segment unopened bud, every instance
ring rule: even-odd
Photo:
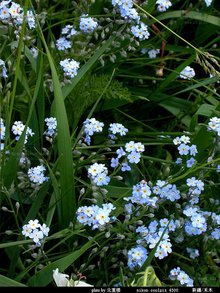
[[[14,232],[10,230],[6,230],[5,233],[5,234],[10,235],[14,234],[12,233]]]

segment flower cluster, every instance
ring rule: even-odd
[[[150,34],[148,30],[148,26],[142,22],[140,22],[140,24],[133,26],[131,26],[131,30],[132,34],[136,37],[140,39],[138,40],[145,40],[149,38]]]
[[[3,119],[1,117],[0,119],[0,140],[4,140],[5,138],[5,130],[6,130]]]
[[[178,268],[175,268],[170,271],[169,278],[172,280],[177,280],[179,281],[181,285],[186,285],[188,287],[193,287],[193,281],[184,271],[179,268],[181,267],[176,267]]]
[[[175,184],[170,184],[166,181],[162,180],[157,180],[155,186],[153,186],[152,190],[154,194],[158,195],[160,198],[164,200],[168,200],[172,202],[176,201],[176,200],[180,199],[180,192],[176,186]]]
[[[56,135],[57,131],[57,121],[55,117],[48,117],[44,120],[46,123],[47,129],[44,133],[44,135],[51,137],[54,137]]]
[[[159,221],[155,220],[151,221],[147,227],[145,225],[139,226],[136,230],[136,234],[137,232],[140,236],[137,241],[137,243],[152,249],[157,245],[158,245],[156,251],[154,255],[157,258],[162,259],[168,256],[168,254],[172,252],[172,246],[169,234],[170,232],[174,232],[179,226],[180,224],[179,220],[170,220],[167,218],[163,218]]]
[[[27,173],[29,178],[32,183],[39,185],[45,182],[46,181],[48,181],[49,177],[46,177],[44,173],[46,169],[43,165],[39,165],[39,166],[29,168]]]
[[[90,33],[94,31],[97,27],[98,26],[98,22],[93,18],[88,16],[88,14],[83,14],[80,18],[80,22],[79,24],[80,30],[84,32],[85,33]]]
[[[141,267],[144,263],[148,256],[148,252],[147,249],[140,245],[139,245],[135,247],[130,249],[128,252],[128,266],[131,270],[132,269],[136,267]]]
[[[198,152],[197,150],[197,146],[195,144],[191,144],[190,146],[190,137],[185,135],[180,136],[182,137],[177,137],[173,139],[174,146],[175,145],[179,147],[177,148],[179,153],[182,157],[177,158],[176,163],[179,164],[183,163],[183,157],[190,155],[189,159],[187,156],[186,165],[189,169],[190,168],[196,163],[195,157]]]
[[[121,123],[110,123],[108,131],[109,131],[109,138],[111,139],[111,143],[114,143],[117,138],[116,134],[119,134],[121,136],[125,136],[127,134],[128,130],[128,129],[124,127]]]
[[[19,26],[22,24],[24,16],[24,12],[22,7],[18,4],[10,0],[6,1],[1,1],[0,6],[0,20],[4,23],[6,23]],[[35,20],[33,12],[30,10],[28,10],[27,13],[26,18],[28,26],[31,29],[35,28]]]
[[[79,62],[74,60],[74,59],[67,58],[65,59],[60,61],[60,65],[64,72],[64,75],[68,77],[72,78],[77,75],[80,63]]]
[[[213,131],[216,132],[217,136],[220,136],[220,118],[216,117],[212,117],[212,119],[211,117],[208,123],[208,129],[209,131]]]
[[[157,0],[156,2],[157,6],[157,10],[160,12],[164,12],[165,11],[170,7],[172,6],[172,5],[171,1],[167,0]]]
[[[67,24],[66,26],[62,28],[61,35],[61,37],[56,40],[56,46],[59,51],[66,51],[67,49],[71,49],[73,45],[73,41],[72,38],[78,34],[77,30],[75,29],[73,25]],[[74,60],[74,59],[67,58],[65,59],[60,61],[60,65],[64,72],[64,76],[72,78],[77,75],[80,63],[80,62]],[[79,28],[82,32],[86,33],[90,33],[93,32],[98,25],[98,23],[94,18],[90,17],[87,15],[83,14],[80,18],[79,24]]]
[[[133,6],[133,1],[126,1],[112,0],[112,5],[118,9],[119,9],[120,15],[126,20],[131,22],[131,21],[135,22],[135,25],[132,25],[131,28],[131,33],[132,33],[134,37],[138,38],[140,40],[144,40],[149,38],[150,34],[148,30],[148,26],[142,22],[140,21],[140,17],[138,13],[134,7]]]
[[[108,184],[110,181],[110,177],[108,175],[108,171],[107,167],[103,164],[93,163],[88,169],[88,177],[91,178],[94,183],[98,186],[108,185]]]
[[[25,126],[21,121],[15,121],[13,125],[12,126],[12,131],[15,136],[15,139],[18,140],[19,140],[19,139],[22,134],[24,130]],[[28,126],[26,131],[25,138],[25,142],[26,144],[29,136],[33,136],[34,134],[34,133]]]
[[[50,230],[48,226],[45,224],[42,225],[40,224],[38,219],[34,219],[36,220],[29,220],[29,222],[22,227],[22,235],[31,239],[32,239],[37,247],[40,247],[45,236],[48,236],[49,230]]]
[[[108,204],[102,204],[102,208],[97,205],[86,206],[82,206],[78,208],[76,213],[77,215],[77,221],[82,224],[85,225],[92,226],[92,230],[96,229],[100,229],[104,227],[109,222],[114,220],[114,217],[110,217],[110,213],[116,208],[110,203],[106,203]]]
[[[141,153],[144,152],[145,148],[143,144],[139,142],[137,142],[131,141],[125,144],[125,148],[124,150],[121,146],[120,148],[116,150],[117,157],[111,159],[111,167],[117,167],[119,164],[119,159],[122,158],[123,158],[123,160],[121,164],[121,171],[126,172],[124,171],[129,171],[132,169],[131,168],[128,163],[128,162],[131,164],[135,163],[136,164],[140,162],[141,157]]]
[[[87,118],[83,123],[84,130],[83,128],[83,130],[85,135],[85,139],[84,140],[86,144],[90,145],[91,143],[91,136],[95,133],[97,133],[102,132],[104,125],[104,123],[99,121],[94,118]]]
[[[156,55],[160,53],[160,49],[152,49],[142,48],[140,52],[142,53],[140,54],[144,54],[143,55],[147,53],[149,58],[152,59],[156,58],[158,56]]]
[[[145,204],[149,206],[155,206],[156,203],[158,199],[156,196],[152,197],[152,193],[151,188],[150,188],[145,180],[143,180],[132,187],[132,196],[123,199],[127,201],[129,200],[133,203],[141,204]]]
[[[116,0],[112,0],[112,5],[118,9],[121,16],[125,19],[129,21],[133,20],[137,22],[138,23],[140,19],[140,16],[139,16],[137,11],[136,10],[133,6],[133,2],[132,0],[126,1]]]
[[[180,73],[180,78],[186,79],[190,80],[191,79],[195,76],[195,71],[192,67],[188,66],[186,66]]]
[[[0,66],[1,72],[1,76],[6,79],[8,77],[7,74],[7,70],[5,64],[5,63],[1,58],[0,61]]]
[[[63,51],[72,47],[72,46],[71,42],[64,37],[59,37],[61,38],[57,39],[56,44],[57,48],[59,51]]]

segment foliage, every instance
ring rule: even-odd
[[[56,287],[54,272],[69,286],[83,280],[94,286],[125,287],[219,286],[219,250],[220,228],[219,186],[220,166],[219,160],[220,110],[219,104],[220,66],[219,45],[220,7],[218,1],[165,1],[161,0],[135,1],[87,0],[79,1],[61,0],[45,1],[0,1],[0,4],[0,161],[0,173],[1,233],[0,254],[2,262],[0,270],[0,286]]]

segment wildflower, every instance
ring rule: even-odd
[[[180,199],[180,192],[177,188],[175,184],[168,184],[158,188],[159,179],[157,182],[156,188],[153,188],[154,193],[155,191],[155,189],[160,198],[162,198],[167,199],[173,202],[174,201]]]
[[[83,123],[85,138],[84,140],[89,146],[91,142],[91,137],[94,133],[98,132],[96,133],[102,132],[104,125],[104,123],[99,121],[94,118],[87,118]]]
[[[197,146],[193,144],[193,146],[192,144],[189,148],[189,152],[191,156],[195,156],[198,152],[197,150]]]
[[[182,158],[177,158],[176,160],[176,164],[182,164]]]
[[[131,270],[132,269],[137,266],[140,267],[141,267],[147,258],[148,257],[148,253],[147,249],[140,245],[130,249],[128,252],[128,266]]]
[[[111,167],[115,168],[116,167],[120,164],[119,163],[118,158],[111,158]]]
[[[183,135],[180,137],[180,141],[184,143],[185,144],[191,143],[190,142],[190,137],[185,135]]]
[[[30,51],[31,53],[34,58],[37,58],[38,54],[38,50],[36,48],[32,47],[31,46]]]
[[[183,271],[182,271],[178,274],[177,279],[180,283],[182,285],[186,285],[188,288],[188,286],[191,287],[193,286],[193,282],[191,278]]]
[[[93,179],[95,184],[96,182],[97,186],[109,185],[107,184],[110,182],[110,178],[111,177],[107,176],[107,174],[103,172],[104,173],[101,173],[97,174]]]
[[[121,6],[118,8],[120,9],[120,13],[122,17],[129,20],[133,20],[137,22],[135,23],[139,23],[140,19],[140,17],[138,13],[135,8],[125,8]],[[127,0],[125,3],[128,2]]]
[[[64,72],[64,75],[68,77],[72,78],[77,75],[80,63],[79,62],[74,60],[74,59],[67,58],[65,59],[60,61],[60,64]]]
[[[22,10],[21,6],[18,4],[14,2],[13,3],[12,1],[11,6],[9,9],[10,16],[13,18],[19,18],[20,15],[19,15]]]
[[[110,179],[108,175],[107,177],[108,171],[107,167],[103,164],[94,163],[94,164],[90,166],[88,170],[88,174],[89,178],[91,178],[94,182],[95,183],[99,186],[108,185],[108,184],[110,181]]]
[[[90,17],[87,16],[89,15],[82,15],[80,18],[80,25],[79,23],[80,30],[86,33],[90,33],[95,30],[96,27],[97,29],[98,23],[94,18]]]
[[[8,77],[7,74],[7,70],[5,64],[5,63],[1,58],[0,61],[0,68],[2,71],[1,76],[2,74],[2,77],[6,79]]]
[[[44,120],[46,123],[47,129],[44,133],[44,135],[51,137],[55,136],[55,135],[57,131],[57,121],[55,117],[48,117]]]
[[[139,163],[141,155],[139,155],[141,154],[135,151],[132,151],[127,157],[130,163],[137,163],[135,164]]]
[[[125,144],[125,149],[127,152],[131,152],[136,150],[135,146],[135,142],[133,141],[131,141]]]
[[[150,49],[152,50],[148,50],[148,57],[151,59],[153,59],[157,57],[157,53],[158,55],[160,51],[160,49]]]
[[[193,228],[194,227],[200,228],[204,226],[203,225],[207,222],[206,221],[205,217],[198,213],[194,214],[193,214],[191,218]]]
[[[39,165],[39,166],[29,168],[28,172],[28,176],[31,182],[35,183],[35,184],[39,185],[46,181],[48,181],[49,178],[44,175],[45,170],[46,170],[44,166],[43,165]]]
[[[172,269],[169,274],[170,279],[173,280],[177,280],[179,281],[181,285],[186,285],[188,287],[192,287],[193,285],[193,281],[184,271],[179,268],[181,267],[177,267],[177,268]]]
[[[138,40],[144,40],[149,38],[150,34],[148,30],[147,24],[146,26],[142,21],[140,24],[141,25],[131,26],[131,31],[134,36],[138,38],[140,39]]]
[[[154,206],[158,199],[157,197],[151,197],[152,192],[146,181],[142,180],[142,181],[133,186],[132,191],[132,196],[127,198],[123,198],[126,200],[131,200],[132,203],[142,204],[146,204],[150,206]]]
[[[125,213],[130,214],[132,214],[133,204],[131,203],[127,203],[129,204],[125,204],[124,207]]]
[[[29,10],[27,12],[27,21],[29,29],[31,29],[35,28],[35,20],[34,16],[33,11]]]
[[[117,155],[118,159],[121,158],[121,157],[126,155],[126,153],[121,146],[120,148],[116,150],[116,152],[118,156]]]
[[[65,50],[66,49],[71,48],[72,44],[71,46],[71,42],[64,37],[59,37],[61,38],[57,39],[56,44],[58,50],[61,51]]]
[[[123,162],[121,168],[122,173],[123,172],[127,171],[131,171],[131,167],[125,162]]]
[[[209,7],[211,5],[212,1],[213,0],[204,0],[207,7]]]
[[[186,66],[180,73],[180,77],[184,79],[188,79],[189,80],[195,76],[195,72],[193,68],[189,66]]]
[[[194,248],[187,247],[186,249],[188,254],[189,253],[190,258],[194,259],[198,257],[199,255],[199,250]]]
[[[180,145],[181,144],[181,140],[180,137],[177,137],[173,139],[174,146],[175,145]]]
[[[180,155],[187,155],[189,152],[189,146],[183,143],[178,146],[178,150]]]
[[[55,282],[58,287],[66,287],[69,280],[69,275],[65,274],[59,273],[59,269],[57,267],[54,271],[53,269],[53,278]]]
[[[220,136],[220,119],[216,117],[212,117],[211,119],[210,117],[210,120],[208,124],[208,130],[211,130],[216,132],[218,136],[219,134]]]
[[[4,140],[5,138],[5,130],[6,130],[3,119],[1,117],[0,119],[0,140]]]
[[[173,269],[172,269],[169,274],[169,278],[172,280],[175,280],[178,275],[181,271],[180,267],[178,267]]]
[[[168,8],[172,6],[172,5],[171,1],[167,0],[157,0],[156,3],[158,5],[157,8],[159,12],[163,12],[167,10]]]
[[[154,255],[156,257],[160,259],[162,259],[168,255],[164,249],[160,246],[158,246]]]
[[[55,282],[57,287],[93,287],[93,285],[92,285],[80,280],[74,280],[71,278],[66,274],[60,273],[58,268],[57,267],[54,271],[53,269],[53,278]]]
[[[43,238],[46,236],[48,236],[48,233],[50,229],[46,225],[46,224],[41,225],[38,219],[34,219],[36,220],[29,220],[29,222],[22,227],[22,235],[29,238],[33,240],[36,246],[41,246]]]
[[[21,121],[15,121],[13,125],[12,126],[12,131],[15,136],[16,136],[15,139],[18,140],[19,140],[20,136],[21,136],[24,130],[25,126]],[[25,142],[26,144],[28,137],[29,136],[33,136],[34,134],[34,133],[28,126],[27,128],[25,138],[24,144]]]
[[[0,20],[4,20],[10,18],[10,16],[9,9],[5,6],[3,5],[6,5],[11,1],[8,1],[8,3],[4,3],[6,4],[1,3],[0,10]],[[6,2],[6,1],[4,1],[2,2]]]
[[[186,161],[186,165],[189,169],[190,168],[195,164],[195,160],[192,156],[190,159]]]
[[[122,125],[123,124],[117,123],[110,123],[109,128],[109,132],[114,134],[118,134],[117,133],[121,136],[125,136],[128,131],[129,130]]]
[[[216,240],[220,239],[220,229],[219,228],[215,228],[211,233],[212,238]]]
[[[89,207],[87,206],[83,206],[78,208],[76,213],[77,215],[77,221],[82,224],[85,225],[92,226],[93,230],[98,228],[103,227],[111,220],[110,213],[116,208],[111,204],[103,204],[102,207],[96,206],[98,205],[93,205]]]
[[[69,38],[77,34],[77,32],[73,26],[74,25],[69,25],[69,24],[67,25],[63,28],[62,29],[61,34],[66,36],[66,38]]]

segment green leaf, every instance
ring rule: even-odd
[[[59,271],[62,272],[75,262],[78,258],[90,248],[94,245],[95,239],[99,237],[104,234],[102,232],[94,237],[79,249],[58,260],[53,262],[46,266],[29,279],[28,284],[28,286],[45,286],[49,284],[53,279],[53,270],[59,267]]]
[[[67,85],[63,88],[63,95],[64,99],[70,94],[78,83],[82,78],[82,77],[86,75],[87,73],[94,65],[101,56],[112,43],[115,40],[116,36],[111,36],[103,45],[102,47],[97,50],[94,54],[79,70],[77,74],[72,81],[72,83]]]
[[[26,285],[13,280],[13,279],[8,278],[2,275],[0,275],[0,287],[26,287]]]
[[[64,98],[53,59],[44,37],[42,31],[40,30],[41,35],[43,43],[45,47],[52,75],[54,94],[55,116],[57,120],[57,136],[59,160],[60,181],[61,195],[62,222],[59,224],[63,227],[68,226],[70,222],[73,218],[76,210],[76,203],[73,177],[74,173],[72,155],[72,148],[69,127],[65,105]]]
[[[172,18],[170,19],[177,18],[188,18],[205,22],[216,26],[220,26],[220,18],[216,16],[211,15],[199,12],[191,11],[180,10],[176,11],[168,12],[158,15],[157,18],[158,20],[162,20]]]

